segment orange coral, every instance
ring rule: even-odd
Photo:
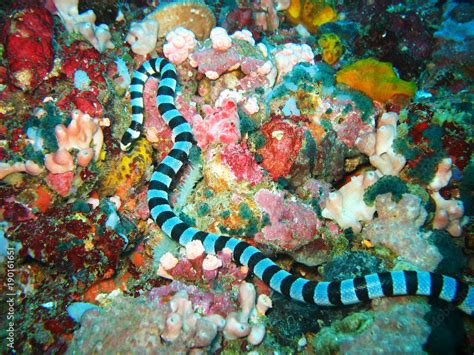
[[[303,24],[306,29],[313,34],[317,32],[318,28],[325,23],[335,21],[337,17],[337,14],[335,10],[323,0],[291,0],[289,8],[286,11],[287,17],[290,22],[294,24]]]
[[[383,103],[401,98],[412,98],[416,91],[416,84],[412,82],[401,80],[397,75],[391,63],[381,62],[373,58],[367,58],[353,63],[337,72],[336,77],[336,82],[345,84],[354,89],[362,92],[374,100]]]

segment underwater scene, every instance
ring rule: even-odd
[[[102,0],[0,0],[0,353],[4,354],[474,354],[474,160],[473,155],[474,3],[462,0],[218,0],[214,1]]]

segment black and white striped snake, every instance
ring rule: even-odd
[[[146,62],[134,73],[130,88],[132,112],[132,122],[121,140],[121,148],[125,151],[130,148],[134,140],[138,139],[143,126],[144,114],[143,90],[146,82],[151,76],[160,79],[157,95],[158,109],[162,117],[172,130],[174,144],[171,150],[156,168],[151,178],[148,191],[148,203],[151,216],[165,234],[184,246],[192,240],[201,240],[207,253],[215,254],[225,248],[231,249],[235,261],[248,266],[249,270],[262,280],[274,290],[292,299],[322,306],[337,306],[354,304],[382,297],[404,295],[416,295],[436,297],[451,303],[467,314],[474,315],[474,288],[454,278],[436,273],[413,271],[399,271],[376,273],[341,281],[329,282],[317,282],[297,277],[282,269],[257,249],[244,241],[234,238],[205,232],[192,227],[184,222],[174,213],[169,201],[170,186],[182,166],[186,163],[194,141],[191,127],[176,108],[174,100],[177,83],[177,75],[174,66],[165,59],[157,58]]]

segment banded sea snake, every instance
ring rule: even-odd
[[[214,254],[227,247],[232,251],[234,260],[248,266],[249,270],[274,290],[292,299],[322,306],[338,306],[354,304],[380,297],[403,295],[415,295],[436,297],[453,304],[469,315],[474,315],[474,287],[448,276],[430,272],[410,271],[397,271],[376,273],[341,281],[329,282],[319,282],[297,277],[279,267],[255,247],[239,239],[205,232],[189,226],[174,213],[169,201],[169,193],[170,187],[180,168],[186,163],[194,141],[191,127],[176,108],[174,99],[177,82],[177,75],[174,66],[165,59],[157,58],[146,62],[135,71],[130,88],[132,112],[132,121],[130,126],[122,137],[121,148],[125,151],[129,149],[134,141],[138,139],[143,128],[144,112],[143,92],[146,81],[151,77],[160,79],[157,94],[158,109],[162,117],[171,129],[174,140],[172,149],[156,168],[152,175],[148,191],[148,204],[151,216],[165,234],[184,246],[192,240],[200,240],[203,244],[206,253]]]

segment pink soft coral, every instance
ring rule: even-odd
[[[309,207],[297,202],[285,200],[282,193],[274,193],[265,189],[261,189],[255,195],[255,200],[259,208],[268,214],[270,219],[270,225],[266,226],[255,236],[255,240],[260,243],[269,244],[280,249],[287,251],[293,251],[315,240],[322,223],[318,218],[315,212]]]
[[[201,148],[205,148],[209,144],[218,142],[226,144],[234,143],[240,140],[240,122],[237,110],[237,105],[231,100],[225,101],[219,106],[214,108],[208,105],[203,105],[203,111],[205,114],[204,120],[200,115],[195,115],[192,119],[192,125],[194,136],[197,141],[197,145]]]

